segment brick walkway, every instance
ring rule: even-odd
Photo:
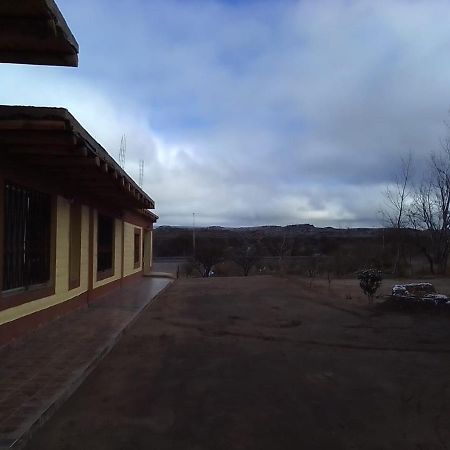
[[[19,447],[39,424],[46,420],[72,393],[95,367],[99,360],[109,352],[124,330],[155,297],[169,284],[171,280],[160,278],[145,278],[105,296],[89,307],[72,313],[37,330],[10,346],[0,348],[0,449]]]

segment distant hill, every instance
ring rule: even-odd
[[[307,233],[311,234],[335,236],[341,235],[352,236],[369,236],[379,234],[383,231],[383,228],[350,228],[316,227],[310,224],[294,224],[284,226],[268,225],[249,227],[225,227],[219,226],[195,227],[195,232],[198,233],[218,234],[227,233],[247,234],[278,235],[306,234]],[[192,233],[192,227],[174,226],[168,226],[164,225],[155,227],[155,231],[157,235],[170,234],[176,234],[182,232],[188,232]]]
[[[377,228],[354,228],[342,229],[330,227],[320,228],[310,224],[295,224],[284,226],[277,226],[273,225],[249,227],[223,227],[219,226],[199,227],[194,228],[197,241],[208,239],[225,247],[241,246],[243,241],[251,245],[258,245],[264,254],[272,256],[283,241],[288,244],[292,256],[327,252],[338,244],[342,244],[361,240],[368,241],[376,239],[383,233],[383,229]],[[193,231],[192,227],[172,226],[160,226],[155,228],[154,234],[155,250],[155,256],[188,256],[192,254],[192,237]]]

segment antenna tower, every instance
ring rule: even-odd
[[[144,177],[144,160],[140,160],[139,163],[139,185],[142,189]]]
[[[121,138],[121,141],[119,155],[119,164],[122,169],[124,169],[125,165],[126,149],[126,136],[124,133]]]

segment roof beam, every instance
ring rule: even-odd
[[[93,157],[95,158],[87,157],[67,156],[56,156],[49,158],[43,158],[39,156],[35,155],[23,155],[20,159],[19,164],[28,164],[38,166],[69,169],[69,171],[77,167],[100,166],[100,161],[99,157]]]
[[[6,146],[15,146],[15,145],[35,147],[53,146],[60,147],[72,147],[77,145],[77,137],[71,133],[66,131],[53,131],[47,130],[43,131],[29,130],[25,132],[22,130],[5,130],[0,133],[0,148]]]
[[[4,120],[0,121],[0,130],[40,130],[67,130],[67,123],[62,120],[42,120],[20,119],[13,119],[11,120]]]

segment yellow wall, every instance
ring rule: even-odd
[[[65,198],[57,196],[56,225],[56,255],[55,278],[55,294],[50,296],[29,302],[15,307],[0,311],[0,325],[51,307],[71,299],[87,291],[89,284],[89,207],[82,205],[81,230],[81,251],[80,286],[69,291],[69,255],[70,233],[70,203]],[[124,277],[142,270],[142,257],[138,268],[134,269],[134,231],[136,227],[141,229],[141,253],[143,249],[143,229],[115,218],[115,240],[114,273],[111,277],[97,281],[97,211],[93,210],[93,217],[93,285],[94,289],[121,278],[122,274],[122,248],[124,247]],[[122,228],[124,224],[124,246],[122,244]]]
[[[114,272],[112,276],[101,280],[97,280],[97,236],[98,214],[94,209],[93,240],[93,289],[99,287],[121,278],[122,252],[122,221],[118,219],[115,219],[115,225],[114,227],[115,231],[114,244],[115,248],[114,259]]]
[[[143,228],[139,227],[126,222],[124,222],[124,276],[127,276],[133,274],[142,270],[142,256],[140,259],[138,268],[134,268],[134,231],[136,228],[141,230],[140,237],[141,235],[140,247],[142,253]]]
[[[81,234],[81,258],[80,285],[79,287],[69,291],[68,287],[69,281],[69,236],[70,206],[69,202],[62,197],[58,196],[57,201],[56,247],[55,294],[51,296],[26,303],[0,312],[0,325],[33,313],[53,306],[75,297],[87,291],[88,287],[88,276],[89,256],[88,252],[89,240],[89,207],[82,206]]]

